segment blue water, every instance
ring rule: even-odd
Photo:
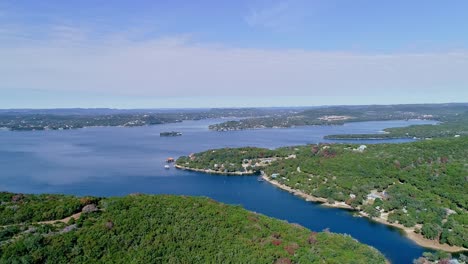
[[[362,218],[354,217],[346,210],[327,208],[304,200],[276,188],[265,182],[258,182],[256,177],[217,176],[173,169],[164,169],[165,159],[170,156],[175,157],[212,148],[250,146],[273,148],[282,146],[334,141],[322,139],[324,135],[346,133],[374,133],[388,127],[406,126],[413,124],[431,124],[435,122],[415,120],[352,123],[341,126],[322,126],[223,132],[208,131],[207,126],[221,120],[200,120],[181,123],[132,128],[100,127],[66,131],[42,131],[22,132],[0,131],[0,191],[31,193],[62,193],[80,195],[108,196],[123,195],[136,192],[158,194],[177,194],[207,196],[225,203],[239,204],[250,210],[294,223],[300,224],[310,229],[318,231],[328,228],[333,232],[349,234],[360,241],[375,247],[394,263],[411,263],[413,259],[419,257],[425,250],[405,237],[397,230]],[[182,131],[183,137],[159,137],[160,131]],[[409,140],[370,140],[361,142],[377,143],[386,142],[404,142]]]

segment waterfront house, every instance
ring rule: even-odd
[[[194,153],[190,153],[189,156],[190,160],[193,160],[191,161],[195,160],[195,154]]]
[[[362,152],[368,147],[366,145],[360,145],[358,149],[356,149],[360,152]]]

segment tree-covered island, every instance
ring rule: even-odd
[[[142,195],[138,194],[116,198],[79,197],[58,195],[29,195],[6,193],[0,193],[0,263],[274,263],[278,264],[297,263],[386,263],[384,256],[375,249],[360,243],[349,236],[323,232],[313,232],[296,224],[291,224],[243,209],[239,206],[226,205],[208,198],[165,195]]]
[[[169,132],[161,132],[160,135],[162,137],[169,137],[182,136],[182,133],[180,132],[175,131],[171,131]]]

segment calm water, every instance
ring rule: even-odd
[[[165,159],[170,156],[175,157],[212,148],[248,146],[275,148],[281,146],[333,141],[326,141],[321,138],[328,134],[351,133],[371,133],[380,131],[387,127],[406,126],[412,124],[434,124],[429,121],[392,121],[353,123],[342,126],[325,126],[222,132],[208,131],[207,126],[221,120],[204,120],[146,127],[126,128],[110,127],[94,128],[66,131],[44,131],[20,132],[0,131],[0,191],[31,193],[62,193],[80,195],[108,196],[123,195],[136,192],[159,194],[177,194],[207,196],[225,203],[240,204],[246,208],[269,216],[300,224],[313,230],[319,231],[328,228],[333,232],[346,233],[364,243],[374,246],[382,252],[394,263],[410,263],[415,258],[419,257],[425,250],[400,234],[398,230],[357,217],[344,210],[327,208],[305,201],[264,182],[258,182],[255,177],[242,177],[216,176],[177,170],[173,168],[167,170],[163,168]],[[182,137],[160,137],[158,133],[171,130],[184,132]],[[408,140],[393,140],[389,142],[403,142]],[[388,141],[369,141],[374,143]]]

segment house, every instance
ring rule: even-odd
[[[362,152],[368,147],[365,145],[360,145],[356,150],[360,152]]]
[[[371,193],[367,195],[367,200],[383,199],[381,198],[383,198],[382,195],[375,192],[371,192]]]

